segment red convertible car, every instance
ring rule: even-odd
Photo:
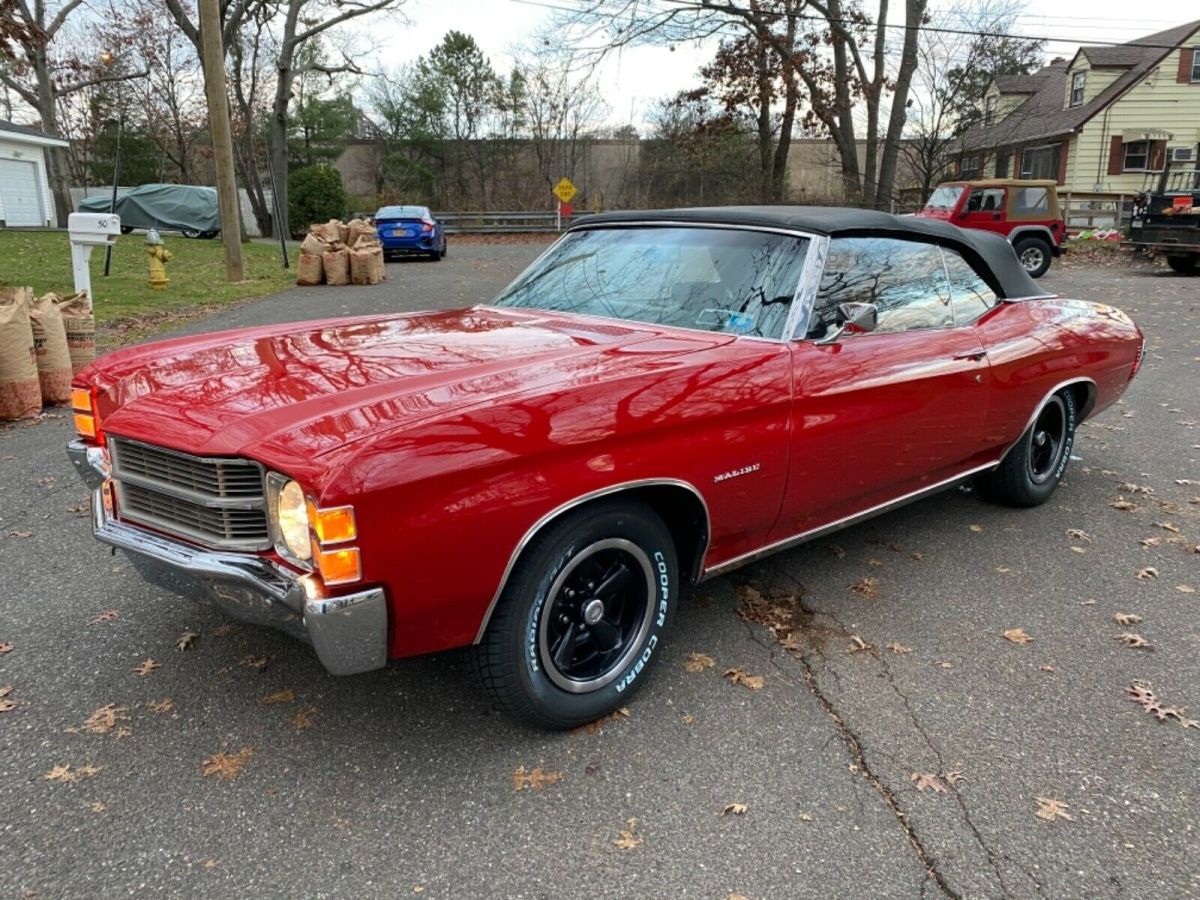
[[[311,643],[324,666],[335,675],[369,671],[398,658],[471,644],[479,682],[497,705],[533,724],[554,728],[583,724],[626,702],[656,661],[684,587],[971,478],[996,501],[1029,507],[1047,500],[1064,474],[1077,424],[1118,399],[1142,363],[1144,338],[1130,318],[1112,306],[1049,296],[1029,278],[1004,238],[935,221],[856,210],[778,207],[699,209],[599,215],[576,224],[491,303],[461,310],[292,323],[169,340],[110,353],[77,377],[71,458],[93,491],[93,530],[99,541],[126,552],[145,578],[190,597],[210,599],[238,619],[275,626]]]

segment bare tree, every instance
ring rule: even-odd
[[[112,48],[94,58],[88,58],[67,42],[58,40],[70,18],[82,5],[83,0],[66,0],[58,3],[35,0],[32,5],[26,0],[16,0],[11,9],[11,19],[4,19],[5,34],[0,44],[11,59],[10,64],[0,69],[0,82],[14,93],[38,115],[43,130],[52,135],[59,134],[59,112],[61,103],[71,95],[99,84],[146,78],[146,70],[132,71],[125,67],[110,67],[116,56]],[[48,148],[49,174],[58,221],[64,223],[72,208],[67,177],[68,164],[64,148]]]

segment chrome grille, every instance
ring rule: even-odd
[[[201,457],[111,436],[109,446],[117,495],[118,515],[122,518],[183,536],[197,542],[227,549],[255,550],[266,549],[271,545],[267,520],[263,470],[257,463],[245,459]]]

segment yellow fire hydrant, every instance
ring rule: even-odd
[[[147,234],[145,247],[148,257],[149,282],[153,290],[164,290],[169,282],[165,264],[174,256],[165,246],[161,237],[155,229],[151,228]]]

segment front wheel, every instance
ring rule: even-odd
[[[1044,239],[1030,236],[1018,239],[1014,245],[1014,250],[1023,267],[1032,278],[1040,278],[1050,267],[1052,256],[1052,251],[1050,246]]]
[[[591,722],[624,704],[644,681],[664,638],[680,589],[675,547],[668,529],[654,511],[638,501],[603,502],[565,515],[536,538],[521,555],[508,580],[482,641],[472,649],[473,669],[485,693],[502,710],[538,728],[563,729]]]
[[[981,476],[979,483],[984,495],[995,501],[1017,507],[1032,507],[1042,504],[1051,496],[1061,479],[1070,458],[1077,421],[1076,401],[1071,389],[1064,389],[1050,397],[1038,413],[1033,423],[1010,450],[996,469]]]

